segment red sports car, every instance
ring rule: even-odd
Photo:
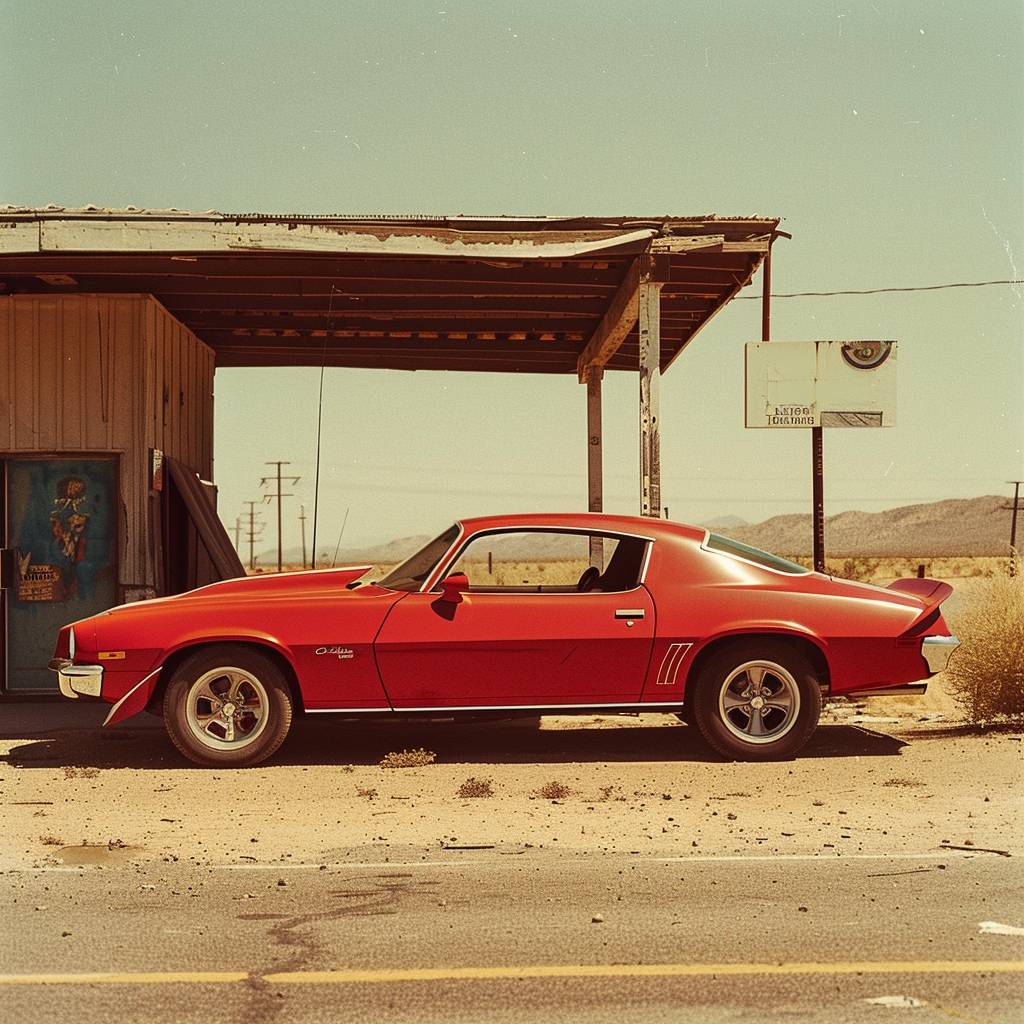
[[[169,736],[185,756],[204,765],[259,764],[280,746],[296,712],[349,716],[444,713],[506,717],[513,714],[672,711],[697,728],[712,747],[730,759],[762,760],[793,756],[817,727],[823,695],[923,692],[921,681],[943,668],[956,645],[939,608],[952,589],[945,583],[926,579],[898,580],[886,589],[824,575],[700,528],[654,519],[592,514],[498,516],[459,521],[380,579],[364,580],[367,566],[256,576],[215,583],[185,594],[122,606],[62,628],[52,664],[66,698],[93,697],[113,704],[106,725],[148,709],[163,715]]]

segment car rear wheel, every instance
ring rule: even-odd
[[[235,645],[222,645],[199,651],[184,661],[175,671],[165,691],[163,704],[165,725],[172,742],[190,760],[206,766],[250,766],[262,762],[276,751],[288,734],[292,717],[292,699],[285,675],[272,659],[259,651]]]
[[[713,655],[700,672],[692,708],[693,719],[705,739],[716,751],[733,760],[764,761],[791,757],[803,748],[817,727],[821,709],[821,692],[811,664],[804,656],[784,642],[766,640],[745,642],[732,645]]]

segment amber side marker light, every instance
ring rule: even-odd
[[[123,651],[102,651],[98,652],[98,660],[103,661],[124,660],[127,652]]]

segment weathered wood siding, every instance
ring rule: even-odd
[[[214,352],[153,298],[146,296],[144,311],[144,334],[151,353],[147,366],[145,397],[146,442],[148,447],[158,448],[196,472],[204,479],[211,480],[213,471],[213,396]]]
[[[149,448],[159,447],[208,479],[212,477],[213,352],[150,296],[141,295],[107,296],[78,294],[63,296],[0,296],[0,456],[15,454],[105,453],[119,455],[121,504],[119,576],[122,588],[153,588],[156,583],[149,542]]]

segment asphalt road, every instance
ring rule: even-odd
[[[0,997],[4,1020],[189,1022],[398,1021],[888,1021],[906,1012],[917,1022],[1018,1022],[1024,1018],[1024,934],[988,934],[982,922],[1021,925],[1024,912],[1024,871],[1018,858],[946,851],[858,857],[735,855],[673,858],[435,849],[390,862],[368,862],[354,849],[331,864],[198,865],[184,861],[8,871],[1,886]],[[893,1009],[890,1001],[921,1004]]]

